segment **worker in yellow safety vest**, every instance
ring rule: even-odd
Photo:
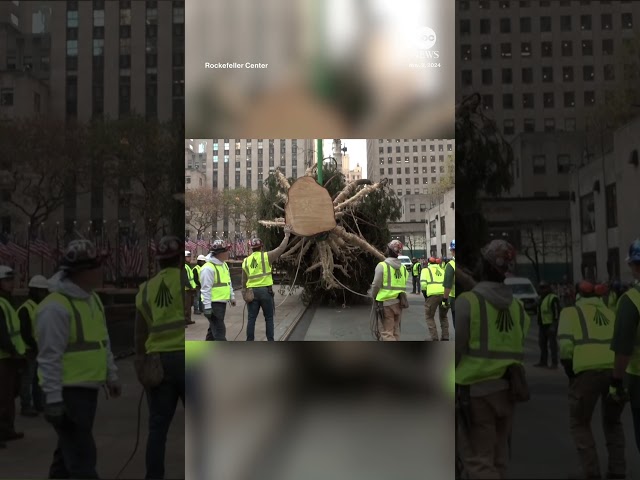
[[[48,478],[98,478],[96,470],[97,457],[96,446],[92,432],[97,408],[98,392],[105,384],[110,395],[115,398],[120,396],[121,388],[113,355],[111,349],[104,308],[96,290],[101,287],[103,278],[102,261],[93,244],[87,240],[73,240],[66,247],[58,272],[49,281],[50,293],[38,306],[36,317],[38,352],[38,373],[41,387],[45,396],[45,417],[59,436]]]
[[[21,336],[26,347],[26,364],[21,379],[20,395],[21,401],[21,416],[34,417],[43,411],[42,393],[38,385],[36,361],[38,351],[36,338],[36,312],[38,305],[49,293],[47,279],[41,275],[35,275],[28,284],[29,290],[28,299],[18,308],[17,312],[20,323]]]
[[[420,280],[420,276],[422,267],[418,259],[414,257],[412,260],[413,265],[411,270],[412,274],[412,283],[413,287],[412,294],[419,294],[421,289]]]
[[[539,333],[538,337],[540,352],[540,361],[533,366],[545,368],[549,367],[548,358],[551,352],[551,363],[550,368],[554,369],[558,369],[558,355],[557,332],[560,313],[560,302],[558,296],[552,292],[551,286],[546,281],[541,281],[538,288],[541,298],[537,313]]]
[[[456,331],[456,399],[458,455],[468,479],[507,478],[508,445],[516,401],[525,401],[528,393],[524,387],[524,370],[522,366],[525,342],[530,326],[530,319],[521,303],[515,299],[509,286],[504,284],[504,279],[514,272],[516,254],[515,249],[505,240],[494,240],[481,249],[482,267],[482,279],[471,291],[463,293],[457,298],[458,327]]]
[[[444,285],[444,291],[442,303],[443,307],[447,308],[451,308],[453,324],[455,328],[455,270],[456,263],[455,262],[455,250],[456,244],[455,239],[450,242],[450,250],[452,257],[448,262],[445,268]]]
[[[397,257],[402,254],[403,246],[399,240],[392,240],[387,246],[387,258],[376,266],[371,293],[376,305],[378,319],[382,325],[380,336],[381,341],[400,341],[400,324],[402,316],[401,302],[399,298],[401,294],[406,293],[406,286],[408,278],[408,272]]]
[[[185,261],[184,268],[187,276],[188,282],[185,288],[184,292],[185,324],[188,325],[195,324],[195,321],[192,320],[191,307],[193,304],[197,286],[194,279],[191,261],[191,252],[186,250],[185,251]]]
[[[440,340],[445,341],[449,341],[449,327],[448,322],[447,309],[442,306],[442,299],[444,292],[443,279],[444,281],[444,272],[438,264],[438,259],[431,257],[429,259],[429,265],[422,270],[420,280],[422,292],[425,299],[425,315],[431,341],[436,341]],[[435,318],[435,314],[438,310],[441,329],[441,335],[439,338]]]
[[[224,322],[227,305],[235,306],[236,302],[229,267],[226,262],[229,257],[229,247],[224,240],[215,240],[211,246],[207,261],[201,271],[201,280],[204,309],[204,314],[210,325],[209,329],[211,336],[207,335],[206,340],[219,341],[226,341],[226,326]]]
[[[607,449],[609,453],[607,478],[618,479],[626,479],[625,444],[623,427],[620,419],[626,400],[609,395],[615,354],[609,349],[614,331],[615,314],[604,304],[600,296],[605,290],[596,288],[592,283],[584,281],[579,284],[580,297],[575,306],[564,307],[560,316],[558,334],[561,361],[570,382],[569,391],[569,418],[570,430],[577,449],[582,469],[582,475],[570,478],[602,478],[595,440],[591,428],[591,421],[594,409],[600,398],[602,402],[602,420]]]
[[[0,448],[6,448],[5,442],[24,438],[24,433],[15,431],[15,398],[18,394],[20,374],[24,367],[24,357],[26,349],[20,333],[20,326],[17,314],[12,304],[12,294],[14,287],[14,270],[7,266],[0,266]]]
[[[146,478],[155,479],[163,479],[165,472],[165,451],[167,436],[179,400],[185,405],[185,342],[183,293],[182,258],[183,245],[179,238],[172,236],[165,236],[159,242],[156,257],[159,268],[159,272],[146,282],[140,285],[136,300],[135,339],[136,359],[136,371],[139,381],[145,388],[149,411],[146,453]]]
[[[201,290],[200,272],[207,260],[205,256],[201,254],[197,258],[197,264],[193,267],[192,271],[194,282],[196,285],[196,290],[194,294],[193,313],[197,315],[203,314],[204,307],[203,309]]]
[[[632,277],[632,286],[618,299],[614,333],[611,348],[615,354],[615,360],[611,388],[617,396],[624,398],[628,395],[633,419],[636,447],[640,452],[640,239],[636,239],[630,246],[626,260]]]
[[[284,225],[284,239],[276,249],[268,252],[263,252],[264,244],[260,238],[251,238],[250,245],[252,254],[245,258],[242,264],[242,275],[243,297],[247,303],[248,312],[247,331],[247,341],[254,341],[255,324],[261,308],[265,319],[267,341],[274,341],[274,314],[275,308],[272,271],[271,265],[279,259],[288,244],[292,230],[291,225]]]

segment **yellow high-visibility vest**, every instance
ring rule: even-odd
[[[7,326],[7,330],[11,340],[16,350],[21,356],[26,352],[26,346],[22,338],[20,331],[20,322],[16,311],[10,303],[4,298],[0,297],[0,311],[1,309]],[[12,356],[7,352],[0,349],[0,359],[9,358]]]
[[[267,253],[259,251],[253,253],[244,259],[242,268],[247,276],[247,288],[267,287],[273,285],[272,272]]]
[[[407,280],[409,275],[407,269],[402,266],[398,269],[395,269],[385,262],[381,262],[377,265],[382,265],[383,269],[382,287],[381,287],[376,296],[376,301],[381,302],[397,298],[401,292],[405,292]]]

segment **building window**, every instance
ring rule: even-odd
[[[615,80],[615,65],[611,64],[606,64],[608,65],[604,65],[604,79],[608,81],[612,81]]]
[[[565,131],[575,131],[576,127],[576,119],[574,118],[566,118],[565,121]]]
[[[480,22],[480,33],[486,35],[490,34],[491,32],[491,20],[489,19],[481,19]]]
[[[521,72],[522,76],[522,82],[525,84],[531,84],[533,81],[533,69],[531,68],[523,68]]]
[[[553,49],[552,42],[542,42],[541,45],[541,56],[544,57],[551,57],[553,54]]]
[[[469,45],[462,45],[461,48],[461,58],[466,61],[468,61],[472,59],[472,55],[471,46]]]
[[[594,106],[595,104],[595,91],[585,91],[584,94],[584,105],[587,106]]]
[[[431,220],[429,225],[430,227],[430,238],[435,238],[437,233],[436,222],[435,220]]]
[[[621,16],[621,20],[622,28],[625,29],[632,29],[633,27],[633,18],[632,13],[623,13]]]
[[[561,31],[564,32],[570,32],[572,29],[572,19],[570,15],[564,15],[560,17],[560,21]]]
[[[523,57],[527,57],[531,56],[531,43],[529,42],[522,42],[521,45],[521,56]]]
[[[503,94],[503,108],[506,109],[513,109],[514,105],[513,100],[513,94]]]
[[[492,85],[493,81],[492,80],[492,70],[490,69],[483,69],[482,72],[482,84],[485,85]]]
[[[557,170],[558,174],[568,174],[570,171],[571,166],[570,161],[570,156],[565,154],[561,154],[557,156]]]
[[[0,88],[0,106],[13,106],[14,104],[14,90],[15,89],[6,87],[7,88]]]
[[[482,45],[481,46],[481,58],[484,59],[492,59],[491,46],[490,44],[484,44]]]
[[[610,14],[602,14],[601,17],[601,26],[602,30],[611,30],[612,28],[612,15]]]
[[[482,103],[485,109],[493,109],[493,95],[483,95],[482,98]]]
[[[592,29],[592,19],[591,15],[582,15],[581,18],[581,30],[586,31],[591,31]]]
[[[426,204],[420,204],[420,212],[426,212]]]
[[[594,81],[595,75],[595,70],[593,66],[583,66],[583,80],[586,81]]]
[[[551,67],[542,67],[542,81],[545,82],[549,83],[553,82],[553,68]]]
[[[462,82],[463,86],[470,86],[473,84],[472,75],[472,71],[470,70],[463,70],[462,73]]]
[[[543,155],[537,155],[533,156],[533,173],[536,175],[542,175],[546,174],[546,157]]]
[[[540,31],[543,32],[551,32],[552,28],[552,21],[550,16],[544,16],[540,17]]]
[[[607,228],[613,228],[618,226],[617,211],[617,200],[616,185],[614,182],[613,184],[607,185],[605,189],[606,202],[607,224]]]
[[[523,33],[530,33],[532,29],[532,25],[531,18],[529,17],[523,17],[521,18],[520,19],[520,32]]]
[[[551,132],[555,131],[555,119],[551,118],[545,118],[544,123],[544,131],[547,132]]]
[[[547,92],[543,94],[543,102],[544,108],[554,108],[554,93],[552,92]]]
[[[174,2],[173,7],[173,23],[176,24],[184,24],[185,22],[185,16],[184,3],[182,2]]]
[[[535,130],[535,120],[533,119],[525,119],[524,121],[523,128],[524,132],[528,132],[527,133],[536,131]]]
[[[575,107],[575,93],[573,92],[565,92],[564,95],[564,105],[566,108],[570,108]]]
[[[572,66],[567,66],[563,67],[563,81],[566,82],[573,82],[574,78],[574,71]]]
[[[534,94],[532,93],[526,93],[522,95],[522,102],[523,108],[534,108]]]
[[[572,56],[573,54],[572,42],[570,41],[563,41],[561,47],[561,52],[563,57]]]
[[[103,56],[104,52],[104,40],[102,39],[94,39],[93,42],[93,56]]]
[[[74,57],[78,55],[78,41],[76,40],[67,40],[66,47],[66,52],[68,57]]]
[[[510,119],[508,119],[503,121],[503,133],[506,135],[513,135],[514,133],[514,120]]]
[[[472,21],[464,19],[466,20],[460,20],[460,34],[463,35],[469,35],[471,32],[471,22]]]
[[[593,42],[590,40],[583,40],[582,43],[582,52],[583,56],[592,56],[593,54]]]
[[[595,222],[595,215],[594,196],[593,192],[586,195],[582,196],[580,200],[581,222],[581,230],[583,235],[595,232],[596,227]]]
[[[602,42],[602,47],[603,55],[613,55],[614,49],[614,44],[612,39],[603,39]]]
[[[512,82],[512,70],[509,68],[506,68],[502,69],[502,83],[505,84],[511,84]]]
[[[512,56],[512,48],[511,43],[502,43],[501,46],[501,57],[504,58],[511,58]]]
[[[441,235],[446,235],[446,227],[445,229],[446,224],[445,220],[445,216],[444,215],[440,217],[440,231]]]
[[[500,33],[511,33],[511,22],[510,18],[504,18],[500,19]]]
[[[93,13],[93,25],[99,27],[104,27],[104,10],[94,10]]]

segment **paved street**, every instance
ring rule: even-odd
[[[114,479],[132,453],[136,439],[138,402],[140,398],[141,387],[137,381],[133,367],[133,357],[117,361],[124,394],[118,399],[107,400],[102,392],[100,393],[94,431],[98,454],[98,476],[105,479]],[[25,433],[25,439],[8,443],[8,448],[0,450],[0,478],[23,479],[47,478],[56,440],[54,430],[41,416],[33,419],[17,416],[16,429]],[[184,478],[184,409],[180,403],[169,432],[165,467],[167,480]],[[147,407],[145,398],[142,404],[140,424],[140,441],[136,455],[120,478],[129,479],[142,479],[145,475],[144,463],[147,434]]]
[[[300,297],[302,292],[301,287],[294,290],[291,296],[287,297],[288,287],[284,291],[285,295],[280,294],[280,285],[274,285],[276,312],[274,318],[274,339],[278,341],[288,329],[302,314],[305,308]],[[248,313],[239,289],[236,293],[237,307],[227,306],[225,321],[227,329],[227,341],[246,341],[246,329]],[[186,340],[205,340],[207,329],[209,325],[204,315],[192,315],[192,320],[196,321],[195,325],[190,325],[186,330]],[[255,336],[255,341],[266,341],[265,323],[263,314],[261,310],[256,321]]]
[[[527,343],[525,361],[532,398],[530,402],[518,406],[514,424],[512,443],[512,457],[509,470],[509,478],[518,479],[550,479],[567,478],[568,474],[579,472],[577,454],[569,432],[567,391],[569,384],[562,368],[555,371],[532,367],[539,359],[539,350],[537,344],[538,329],[534,318]],[[640,457],[635,447],[630,410],[627,406],[623,415],[627,445],[628,478],[638,478],[640,474]],[[599,404],[593,419],[594,430],[599,448],[602,473],[606,474],[606,448],[601,426]]]
[[[345,309],[320,306],[315,309],[311,308],[303,317],[289,340],[296,341],[375,341],[370,329],[370,320],[372,313],[371,303],[364,305],[348,305]],[[404,311],[401,328],[401,341],[423,341],[428,338],[424,308],[424,299],[422,295],[411,294],[411,287],[408,283],[407,291],[410,307]],[[456,340],[452,322],[451,312],[448,312],[449,322],[450,340]],[[436,319],[439,334],[440,332],[439,323]]]

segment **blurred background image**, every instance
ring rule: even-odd
[[[327,137],[373,138],[384,137],[450,138],[453,127],[454,32],[452,28],[454,4],[445,0],[406,1],[396,4],[380,0],[316,1],[291,2],[279,0],[260,2],[229,0],[214,3],[203,0],[195,0],[187,4],[186,19],[187,25],[186,50],[187,55],[186,130],[189,136],[206,137],[214,135],[248,138],[263,136],[286,138]],[[261,68],[204,68],[206,63],[267,64]]]
[[[120,398],[107,398],[100,388],[93,433],[97,448],[97,473],[103,478],[144,478],[149,410],[134,368],[135,301],[140,285],[159,273],[157,255],[161,237],[173,234],[184,238],[184,182],[181,169],[184,101],[184,1],[8,1],[0,3],[0,208],[0,267],[12,269],[13,287],[1,293],[16,310],[23,305],[39,289],[48,295],[47,282],[64,262],[68,243],[80,239],[89,240],[102,260],[93,290],[101,299],[122,392]],[[15,405],[15,432],[0,431],[0,443],[12,436],[0,453],[0,478],[47,478],[58,440],[54,427],[44,419],[46,408],[31,388],[40,339],[22,355],[2,360],[25,374],[20,380],[20,395],[8,400]],[[184,477],[183,410],[179,408],[170,428],[165,466],[165,478]],[[13,388],[4,369],[0,389],[6,395]],[[3,402],[3,431],[8,414]],[[73,418],[79,413],[70,407],[66,413]],[[32,280],[41,275],[45,285]],[[136,446],[136,454],[123,470]],[[179,288],[174,297],[183,295]]]
[[[451,400],[453,344],[424,345],[416,343],[388,349],[376,344],[316,344],[302,348],[292,345],[285,348],[256,347],[246,348],[225,344],[203,349],[188,369],[189,406],[186,425],[187,479],[224,478],[229,480],[314,479],[390,479],[452,478],[454,451],[453,405]],[[190,344],[206,345],[201,342],[188,342],[187,350],[190,356]]]

